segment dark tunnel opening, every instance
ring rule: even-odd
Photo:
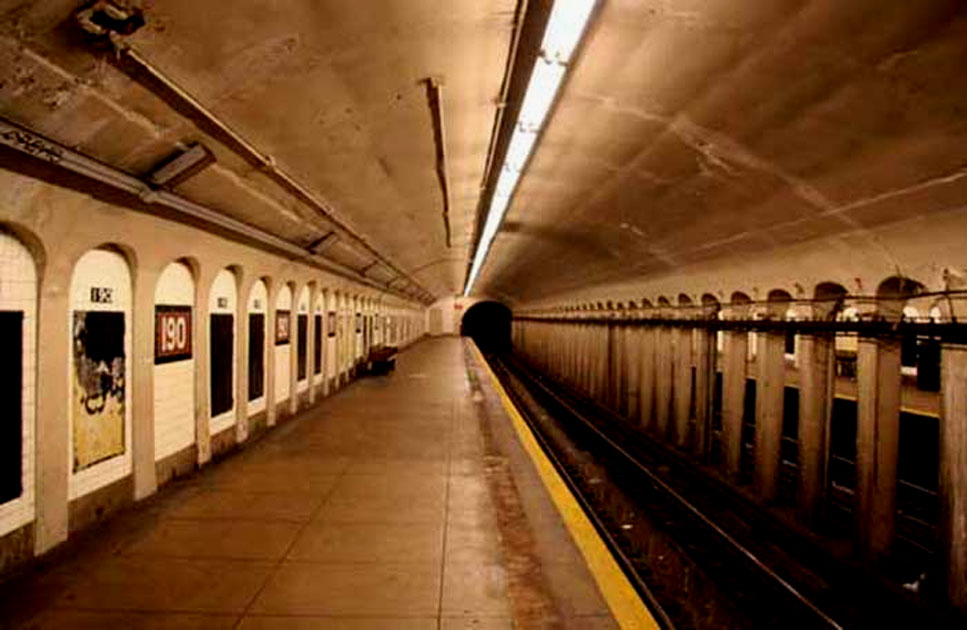
[[[473,338],[482,352],[487,353],[496,353],[509,352],[511,345],[511,325],[512,313],[508,307],[498,302],[492,301],[483,301],[475,304],[466,311],[461,321],[461,335]]]

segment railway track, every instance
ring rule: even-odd
[[[546,451],[631,580],[664,628],[859,628],[911,626],[937,628],[960,626],[936,609],[856,565],[836,559],[810,539],[790,530],[762,509],[669,448],[647,437],[641,430],[582,397],[538,375],[510,355],[491,355],[487,359]]]

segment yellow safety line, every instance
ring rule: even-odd
[[[621,628],[640,630],[661,628],[633,587],[571,492],[541,448],[533,434],[475,344],[470,344],[481,363],[488,372],[523,446],[534,464],[545,486],[589,568],[615,619]]]

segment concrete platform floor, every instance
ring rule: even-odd
[[[405,629],[615,628],[586,568],[533,479],[512,480],[512,469],[524,470],[519,451],[508,455],[506,420],[486,403],[488,383],[468,375],[479,369],[458,338],[423,341],[400,356],[396,373],[357,382],[233,456],[184,481],[175,482],[154,497],[72,543],[52,561],[0,587],[0,625],[21,628],[240,628],[245,630],[286,628]]]

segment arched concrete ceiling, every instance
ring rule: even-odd
[[[454,294],[462,289],[479,189],[514,26],[516,0],[283,0],[168,0],[127,3],[142,6],[147,24],[128,39],[137,52],[333,208],[334,214],[434,295]],[[128,172],[145,175],[179,143],[201,139],[215,151],[219,162],[176,188],[178,193],[295,242],[310,244],[326,233],[326,225],[251,166],[230,153],[91,49],[71,15],[91,1],[0,0],[0,115]],[[429,77],[442,83],[451,207],[452,247],[446,246],[441,187],[437,177],[434,131],[425,83]],[[338,244],[326,253],[353,267],[365,268],[368,259]]]
[[[692,265],[763,252],[823,236],[869,230],[886,223],[967,206],[967,80],[967,4],[957,0],[885,1],[881,0],[606,0],[587,36],[579,58],[519,188],[477,288],[488,293],[524,301],[632,278],[675,274]]]
[[[661,277],[681,270],[841,233],[861,234],[889,222],[949,210],[967,199],[967,83],[962,79],[967,50],[967,4],[959,0],[604,0],[496,241],[475,292],[513,301],[536,300],[552,294],[639,277]],[[334,214],[437,297],[461,291],[494,116],[514,26],[515,0],[230,0],[143,1],[148,24],[129,39],[141,54],[333,207]],[[70,15],[86,2],[75,0],[0,0],[0,115],[128,172],[146,175],[178,146],[200,139],[213,149],[218,162],[178,187],[176,192],[297,243],[311,244],[327,232],[326,222],[98,54],[80,36]],[[442,80],[452,202],[453,245],[446,248],[430,111],[423,78]],[[367,257],[343,242],[326,253],[356,269],[368,266]]]

